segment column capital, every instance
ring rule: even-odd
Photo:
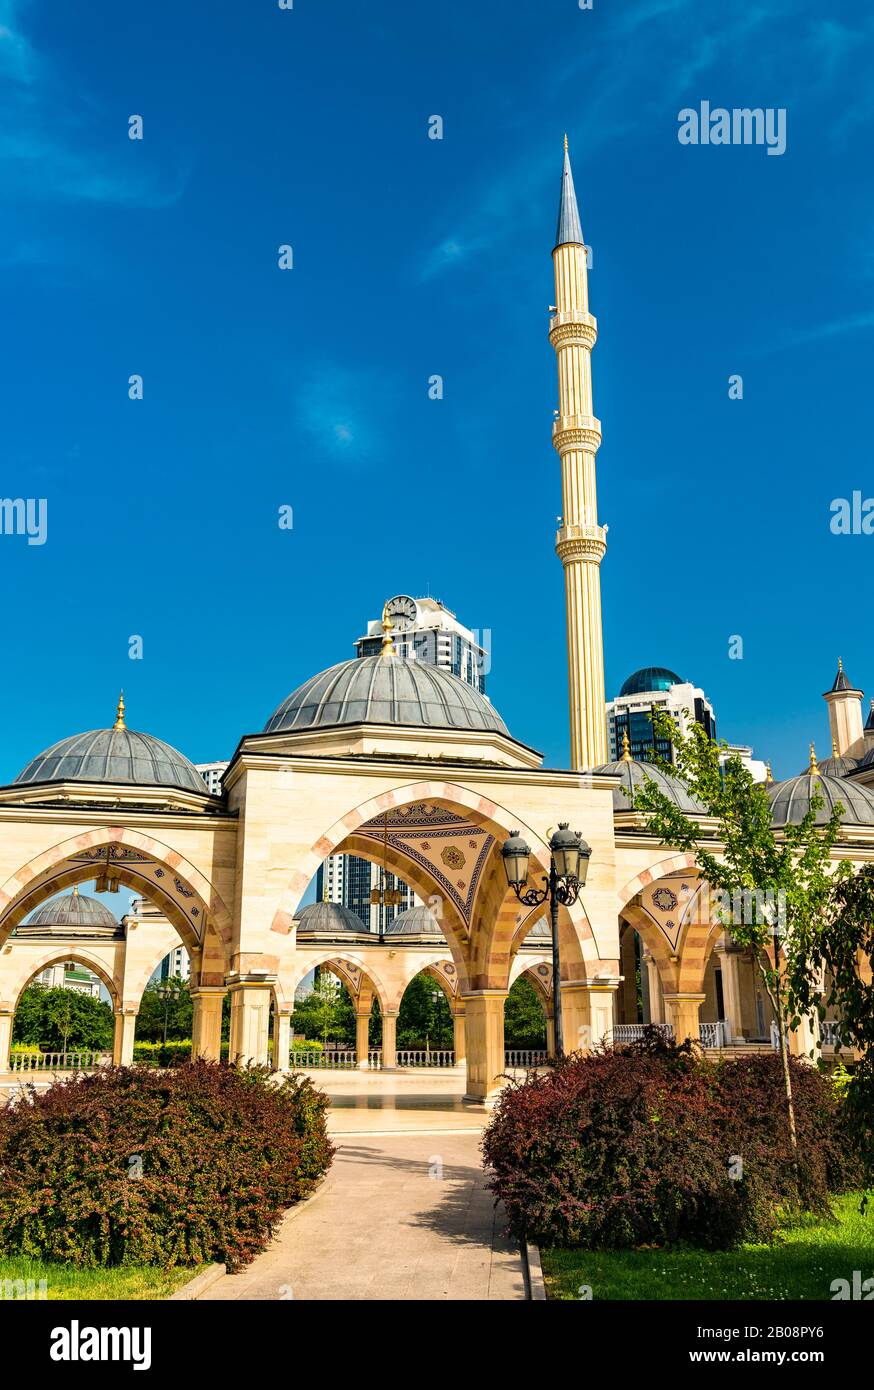
[[[695,1003],[699,1004],[704,1002],[706,998],[706,994],[702,992],[683,992],[679,993],[664,993],[663,997],[666,1003]]]

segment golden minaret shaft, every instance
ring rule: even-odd
[[[570,741],[571,766],[578,770],[607,763],[607,741],[600,581],[600,562],[606,550],[605,529],[597,524],[596,453],[601,442],[600,422],[593,414],[591,352],[597,337],[597,321],[588,311],[587,261],[565,136],[564,165],[556,242],[553,252],[555,280],[555,311],[551,319],[549,336],[557,358],[559,395],[558,414],[553,426],[553,443],[561,461],[563,504],[562,525],[556,536],[556,550],[564,566],[569,674]]]

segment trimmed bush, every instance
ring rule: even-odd
[[[632,1046],[564,1059],[550,1071],[504,1088],[482,1145],[492,1173],[491,1187],[506,1208],[514,1233],[543,1245],[612,1248],[690,1244],[706,1249],[729,1249],[746,1239],[771,1240],[781,1213],[791,1209],[828,1210],[828,1192],[844,1190],[858,1173],[832,1090],[820,1074],[801,1063],[792,1063],[799,1145],[799,1164],[793,1163],[786,1130],[785,1099],[779,1057],[763,1056],[712,1064],[699,1058],[688,1043],[676,1047],[654,1032]]]
[[[265,1247],[284,1210],[310,1192],[329,1166],[334,1152],[325,1128],[326,1099],[305,1077],[291,1076],[276,1084],[262,1068],[243,1069],[199,1061],[162,1071],[145,1068],[108,1068],[91,1075],[64,1081],[0,1111],[0,1254],[63,1261],[85,1267],[149,1264],[167,1268],[217,1260],[238,1269]]]

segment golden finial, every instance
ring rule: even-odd
[[[809,775],[814,776],[820,775],[815,752],[815,745],[812,741],[810,744],[810,752]]]
[[[839,673],[843,671],[842,659],[839,655],[838,662],[838,669]]]
[[[72,891],[72,897],[78,898],[79,892],[78,885],[74,885]]]
[[[832,757],[835,758],[838,756],[838,751],[836,739],[833,736],[831,743],[832,753]]]
[[[623,728],[622,756],[621,760],[625,762],[633,761],[629,741],[627,728]]]
[[[395,656],[395,651],[392,633],[393,625],[388,610],[387,601],[383,608],[382,625],[384,635],[382,640],[381,655],[386,656]]]
[[[564,135],[564,152],[567,153],[568,151],[568,141],[567,132]]]
[[[773,778],[771,764],[769,760],[766,764],[766,769],[765,786],[769,785],[773,783],[774,779]]]
[[[126,727],[124,715],[125,711],[125,705],[123,691],[120,692],[117,708],[117,717],[114,726],[114,730],[124,730]]]

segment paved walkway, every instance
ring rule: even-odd
[[[314,1198],[289,1212],[271,1246],[242,1273],[227,1277],[205,1294],[209,1300],[521,1300],[526,1297],[519,1248],[504,1234],[505,1218],[486,1188],[479,1147],[481,1130],[488,1117],[483,1107],[462,1104],[463,1079],[458,1075],[321,1074],[315,1081],[333,1096],[328,1125],[338,1151],[326,1180]]]

